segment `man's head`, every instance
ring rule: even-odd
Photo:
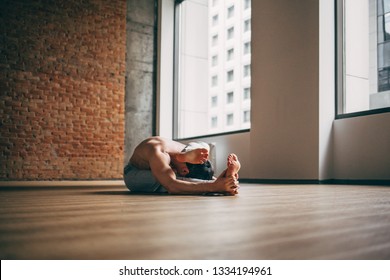
[[[210,180],[213,178],[214,170],[212,165],[210,161],[208,160],[201,164],[197,164],[185,163],[187,168],[188,168],[188,173],[184,175],[185,177],[189,178],[193,178],[205,180]],[[187,152],[195,149],[199,149],[201,148],[206,149],[210,152],[210,147],[207,143],[199,141],[195,141],[197,142],[189,142],[183,150],[183,152]]]
[[[189,172],[186,176],[186,177],[191,178],[193,178],[205,180],[210,180],[212,179],[214,174],[214,170],[210,161],[208,160],[202,164],[196,164],[186,163],[186,164],[188,168]]]

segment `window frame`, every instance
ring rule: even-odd
[[[230,61],[234,60],[234,47],[230,47],[227,51],[226,57],[226,61]]]
[[[230,92],[229,90],[226,94],[226,104],[234,104],[234,92],[232,89]]]
[[[233,18],[234,16],[235,11],[235,7],[233,3],[232,5],[227,8],[227,19]]]
[[[248,110],[244,110],[243,113],[243,122],[246,123],[250,122],[250,111]],[[248,117],[248,119],[245,118]]]
[[[345,97],[345,88],[344,73],[345,65],[344,58],[345,60],[344,51],[344,11],[345,9],[344,4],[344,0],[335,0],[335,50],[336,48],[335,57],[335,81],[336,79],[335,88],[335,119],[340,119],[379,114],[390,112],[390,107],[386,107],[377,109],[371,109],[348,113],[344,113]]]
[[[228,112],[226,115],[226,126],[233,126],[235,122],[234,121],[234,113],[232,112]],[[231,123],[228,122],[232,121],[231,122]]]
[[[211,98],[211,108],[215,108],[218,107],[218,95],[212,95]]]
[[[234,39],[235,35],[235,26],[229,26],[226,30],[226,36],[227,40],[231,40]]]

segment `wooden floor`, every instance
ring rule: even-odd
[[[132,195],[123,186],[39,187],[0,187],[0,259],[390,259],[390,187],[333,185],[261,185],[243,184],[239,196],[233,197],[146,195]]]

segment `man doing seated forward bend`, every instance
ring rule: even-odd
[[[240,168],[240,164],[235,154],[229,154],[227,161],[227,168],[222,172],[218,178],[213,177],[214,172],[212,168],[211,163],[208,159],[209,151],[209,146],[205,143],[191,143],[187,146],[182,143],[160,137],[151,137],[141,142],[135,149],[128,164],[124,170],[124,181],[131,192],[154,193],[158,193],[167,192],[171,194],[196,194],[219,193],[227,195],[234,195],[238,193],[238,172]]]

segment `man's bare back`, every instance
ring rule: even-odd
[[[185,148],[185,145],[179,142],[173,141],[169,141],[166,139],[159,137],[152,137],[147,139],[146,139],[139,144],[134,151],[133,155],[130,159],[130,163],[138,168],[143,169],[150,169],[149,159],[153,153],[159,150],[163,153],[167,153],[169,156],[169,153],[180,152]]]
[[[140,169],[150,169],[150,162],[153,157],[157,154],[161,154],[160,156],[166,157],[170,157],[170,165],[178,172],[180,176],[186,176],[188,173],[188,169],[185,163],[188,162],[194,164],[198,164],[202,163],[207,160],[209,151],[206,149],[198,149],[188,152],[183,152],[183,149],[187,146],[179,142],[160,137],[152,137],[145,140],[138,145],[135,150],[130,160],[131,164]]]

